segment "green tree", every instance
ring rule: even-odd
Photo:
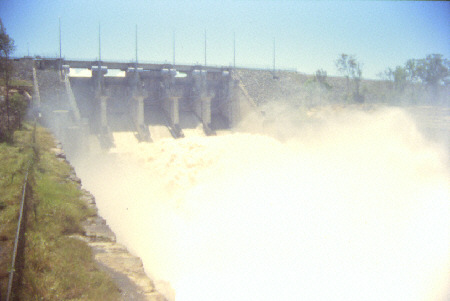
[[[417,60],[417,64],[416,69],[417,75],[424,83],[428,85],[435,86],[443,83],[444,79],[449,76],[449,61],[444,58],[442,54],[429,54],[425,59]]]
[[[353,92],[353,99],[357,102],[364,102],[364,97],[360,93],[360,85],[362,78],[362,64],[358,61],[354,55],[341,54],[339,58],[335,62],[338,72],[345,76],[346,80],[347,88],[347,95],[350,95],[350,80],[352,80],[355,88]]]
[[[319,83],[320,87],[324,88],[328,90],[331,89],[331,85],[327,82],[327,73],[325,70],[321,69],[320,69],[316,71],[314,80],[318,83]]]
[[[449,61],[444,58],[442,54],[429,54],[425,59],[421,59],[416,61],[416,72],[417,76],[427,87],[431,88],[432,92],[434,95],[434,100],[436,103],[439,99],[439,87],[445,84],[446,79],[449,77]]]
[[[347,94],[349,94],[350,88],[350,75],[349,62],[348,64],[349,59],[349,55],[345,54],[341,54],[341,56],[336,60],[335,64],[338,71],[340,73],[346,78]]]
[[[10,101],[10,112],[13,117],[14,115],[14,123],[12,124],[12,128],[20,128],[23,120],[26,114],[28,106],[28,103],[24,96],[16,92],[11,96]]]
[[[406,67],[398,66],[394,69],[389,68],[384,72],[388,75],[388,79],[393,82],[393,87],[397,90],[401,92],[404,91],[408,78],[408,73]]]
[[[4,104],[0,104],[4,109],[4,111],[2,107],[2,113],[5,112],[6,116],[5,121],[5,125],[0,124],[0,140],[6,140],[10,141],[12,138],[12,130],[10,122],[10,101],[9,96],[10,84],[11,76],[12,78],[13,66],[10,57],[14,50],[14,40],[7,34],[4,26],[1,19],[0,20],[0,75],[3,81],[3,85],[5,86]],[[6,130],[2,130],[3,127]]]
[[[413,59],[409,59],[405,64],[405,72],[406,70],[407,77],[406,77],[408,82],[415,82],[418,80],[417,67],[417,60]]]
[[[396,66],[395,69],[389,67],[379,76],[387,82],[389,91],[388,98],[392,101],[397,102],[401,100],[401,96],[406,88],[408,81],[408,72],[406,68],[401,66]]]
[[[381,78],[389,83],[388,88],[392,90],[394,86],[394,71],[392,68],[388,67],[384,72],[380,74],[380,78]]]
[[[395,87],[396,91],[403,92],[407,85],[411,100],[415,102],[419,99],[424,87],[429,91],[431,89],[435,101],[439,101],[439,91],[443,89],[441,88],[448,83],[449,76],[450,62],[440,54],[430,54],[424,59],[409,59],[404,66],[398,66],[394,69],[388,68],[381,77],[388,80],[392,84],[391,88]]]

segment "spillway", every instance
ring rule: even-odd
[[[157,139],[152,143],[139,143],[128,134],[114,133],[115,147],[75,163],[77,171],[84,184],[96,197],[99,210],[117,236],[118,241],[126,245],[129,250],[142,258],[146,271],[169,300],[446,300],[450,291],[450,175],[446,148],[422,135],[413,119],[401,109],[381,108],[368,112],[351,109],[336,110],[326,108],[305,114],[287,113],[279,120],[252,120],[245,122],[232,133],[209,137],[188,133],[184,139]]]
[[[187,137],[205,137],[206,135],[201,120],[192,112],[182,112],[180,115],[180,126],[183,130],[184,136]]]
[[[151,139],[154,141],[158,141],[162,139],[172,138],[172,134],[171,134],[168,126],[169,122],[166,117],[164,113],[160,110],[150,110],[148,113],[148,127],[149,131],[151,134]]]

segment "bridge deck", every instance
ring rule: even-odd
[[[124,71],[131,67],[133,68],[137,66],[139,68],[143,68],[143,70],[150,70],[157,71],[167,68],[172,68],[178,71],[183,72],[188,72],[194,69],[200,69],[215,73],[216,72],[221,72],[224,70],[231,70],[232,68],[228,66],[220,67],[207,66],[193,65],[173,65],[169,63],[165,64],[142,63],[130,62],[101,61],[100,65],[108,67],[108,69],[118,69]],[[98,66],[100,61],[73,60],[62,60],[61,65],[68,65],[72,68],[83,68],[90,69],[94,66]],[[41,61],[48,62],[50,66],[56,63],[60,60],[58,59],[41,59]]]

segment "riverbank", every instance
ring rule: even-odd
[[[20,280],[19,288],[15,294],[23,300],[39,299],[51,300],[165,300],[154,289],[153,283],[145,275],[140,259],[127,252],[126,248],[115,242],[115,236],[101,217],[97,215],[94,197],[81,187],[81,181],[76,175],[75,171],[66,159],[61,146],[46,129],[38,127],[36,133],[36,143],[32,143],[32,127],[26,124],[21,131],[16,131],[13,144],[0,144],[0,231],[0,296],[6,296],[8,278],[11,267],[11,259],[18,216],[18,209],[25,169],[29,162],[33,162],[29,178],[29,185],[33,189],[27,205],[28,210],[26,228],[23,270],[19,276]]]

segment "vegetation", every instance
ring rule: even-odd
[[[346,78],[347,94],[347,100],[351,94],[353,96],[353,100],[360,103],[364,102],[364,97],[360,93],[360,85],[362,77],[362,64],[358,61],[354,55],[341,54],[339,58],[335,62],[338,72],[342,74]],[[354,88],[353,93],[350,93],[351,89],[350,84],[353,83]]]
[[[0,18],[0,99],[0,142],[5,141],[12,142],[14,131],[21,127],[22,121],[27,109],[27,102],[24,96],[11,89],[12,86],[30,86],[31,83],[21,80],[12,80],[13,70],[13,64],[10,57],[14,50],[14,41],[7,33]],[[11,97],[11,92],[13,93]]]
[[[10,100],[9,96],[10,88],[10,81],[12,76],[13,66],[10,57],[15,48],[14,44],[14,40],[10,38],[6,31],[6,30],[0,18],[0,75],[2,79],[4,85],[4,89],[2,89],[3,94],[0,99],[0,141],[7,141],[11,142],[14,129],[11,122],[12,113],[10,109]]]
[[[388,68],[379,76],[383,79],[388,81],[390,87],[393,91],[396,98],[401,98],[408,88],[410,98],[417,98],[417,94],[426,94],[423,92],[431,92],[431,101],[438,104],[441,100],[440,92],[442,88],[449,85],[449,76],[450,62],[440,54],[431,54],[422,59],[411,59],[406,62],[404,66],[396,66],[395,69],[391,68]]]
[[[25,80],[18,79],[14,78],[13,78],[9,80],[11,81],[10,82],[9,86],[12,87],[31,87],[33,86],[32,82]],[[4,79],[2,78],[0,78],[0,84],[1,86],[5,86]]]
[[[22,287],[19,298],[23,300],[116,300],[120,297],[118,290],[109,278],[98,269],[89,246],[72,235],[84,233],[80,222],[94,213],[80,198],[81,193],[76,184],[68,178],[72,169],[67,163],[58,159],[49,149],[54,146],[53,137],[44,129],[38,127],[36,144],[31,143],[31,126],[25,123],[22,130],[14,132],[14,144],[0,143],[0,271],[4,271],[8,271],[11,261],[12,248],[17,224],[19,204],[24,176],[24,172],[30,161],[34,163],[29,178],[33,193],[28,201],[29,207],[24,258],[25,263],[22,281]],[[7,272],[3,272],[0,276],[0,296],[6,296]]]
[[[444,80],[448,80],[450,63],[448,60],[443,58],[443,55],[439,54],[431,54],[424,59],[416,60],[416,69],[414,73],[421,81],[427,85],[434,86],[434,87],[445,83]]]
[[[330,84],[327,81],[327,72],[322,69],[320,69],[316,71],[314,81],[315,81],[323,88],[327,90],[329,90],[332,88]]]
[[[407,73],[406,68],[399,66],[398,65],[395,69],[389,68],[385,71],[385,75],[388,80],[392,82],[393,82],[393,88],[394,88],[398,91],[402,92],[405,88],[407,81]]]

